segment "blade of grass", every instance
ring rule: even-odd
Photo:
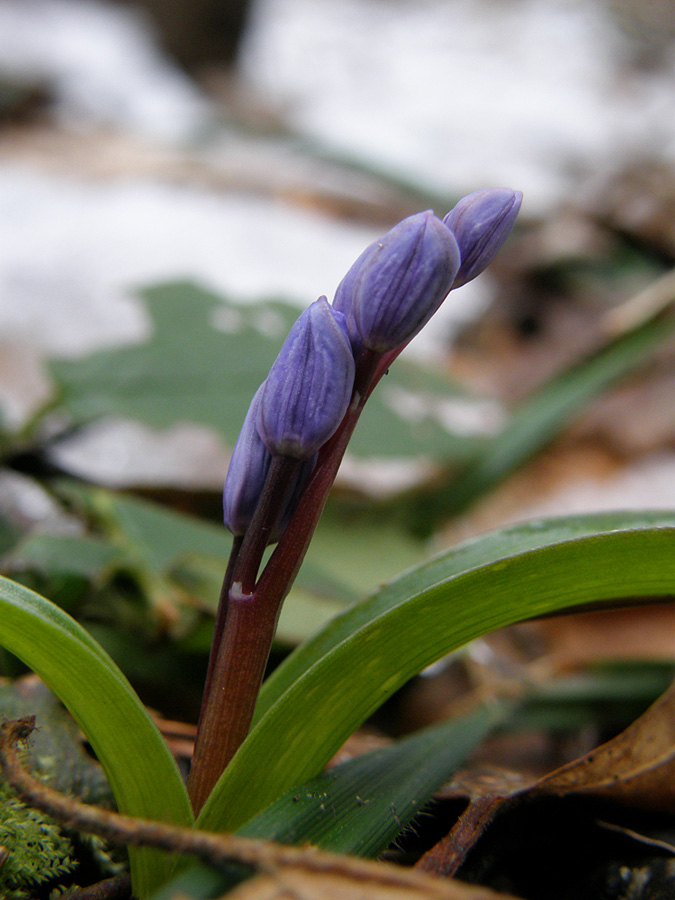
[[[336,852],[376,858],[403,831],[440,786],[453,774],[473,749],[509,714],[507,704],[494,703],[483,705],[451,720],[432,726],[381,749],[373,751],[334,767],[286,794],[245,825],[239,832],[243,836],[264,838],[282,843],[309,843]]]
[[[675,513],[666,511],[638,512],[609,512],[519,523],[465,542],[400,575],[371,596],[337,616],[312,638],[290,654],[265,682],[258,701],[254,722],[254,726],[285,691],[323,657],[362,628],[393,609],[407,598],[430,589],[441,582],[475,568],[520,554],[559,543],[614,531],[675,526]]]
[[[511,710],[511,704],[493,702],[475,708],[464,714],[425,729],[392,744],[336,766],[286,794],[245,825],[238,833],[242,836],[298,845],[308,843],[335,852],[376,858],[405,829],[438,789],[458,768],[471,750],[479,744],[490,731],[504,722]],[[173,880],[152,900],[166,900],[187,888],[200,897],[217,895],[232,885],[233,874],[215,872],[198,863]]]

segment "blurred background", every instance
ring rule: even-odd
[[[222,558],[219,499],[227,461],[247,405],[295,312],[334,287],[361,250],[405,215],[430,207],[442,216],[465,193],[493,184],[521,189],[525,198],[517,228],[490,271],[452,295],[373,402],[340,475],[336,501],[296,597],[301,613],[281,627],[283,639],[293,643],[335,609],[436,549],[506,523],[535,516],[606,509],[675,507],[675,374],[669,321],[675,253],[675,3],[662,0],[200,0],[0,0],[0,406],[2,410],[0,497],[3,570],[61,599],[102,634],[113,616],[138,628],[139,607],[153,610],[146,636],[172,635],[203,656]],[[198,525],[165,516],[197,515]],[[108,629],[107,647],[121,639]]]
[[[519,319],[521,345],[508,373],[470,373],[480,390],[498,391],[509,403],[531,386],[523,380],[530,346],[546,347],[532,364],[536,380],[586,339],[598,307],[627,299],[673,258],[675,191],[675,7],[671,2],[500,0],[353,0],[337,5],[314,0],[97,0],[1,0],[0,5],[0,199],[4,233],[0,249],[0,388],[6,420],[20,424],[52,390],[40,375],[44,356],[72,356],[148,335],[148,320],[135,298],[140,286],[186,278],[245,303],[276,294],[301,307],[334,287],[362,247],[403,215],[430,205],[442,216],[458,197],[481,186],[504,184],[525,192],[520,231],[498,270],[452,296],[438,321],[419,342],[424,354],[433,346],[447,364],[453,338],[500,297],[495,316]],[[69,460],[93,475],[147,481],[166,472],[214,486],[221,481],[228,448],[205,433],[178,444],[176,463],[165,439],[133,452],[131,428],[120,448],[101,423],[84,450],[68,446]],[[570,292],[568,275],[617,263],[626,281]],[[625,248],[637,248],[631,272]]]

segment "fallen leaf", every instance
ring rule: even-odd
[[[675,685],[672,685],[646,712],[616,737],[570,763],[540,778],[498,769],[460,772],[444,791],[444,796],[469,797],[469,805],[449,834],[423,855],[416,866],[420,870],[448,876],[454,874],[494,817],[509,804],[526,796],[547,795],[591,794],[641,808],[669,812],[675,811]]]
[[[571,793],[593,793],[641,807],[671,812],[675,809],[675,689],[674,684],[632,724],[616,737],[575,761],[540,779],[532,789],[540,793],[566,794]]]

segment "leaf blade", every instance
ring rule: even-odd
[[[382,749],[373,751],[330,769],[300,787],[287,793],[240,829],[240,835],[262,838],[284,843],[302,844],[306,842],[334,852],[371,857],[376,857],[385,850],[493,727],[505,720],[507,705],[494,703],[483,705],[465,714],[425,729]]]
[[[335,617],[327,626],[288,657],[265,682],[258,701],[254,722],[258,721],[289,687],[315,663],[358,629],[391,610],[408,594],[427,590],[442,580],[483,565],[486,561],[504,559],[512,555],[599,533],[648,527],[675,526],[675,513],[665,511],[639,512],[608,512],[518,523],[465,542],[403,573],[383,586],[379,591]]]
[[[265,808],[285,790],[312,777],[324,765],[350,733],[398,687],[430,663],[476,637],[516,621],[597,601],[642,596],[649,598],[675,595],[675,562],[672,551],[675,534],[675,519],[657,515],[659,526],[597,532],[537,546],[506,557],[502,555],[436,581],[417,593],[401,599],[334,645],[310,665],[268,708],[218,783],[197,821],[200,827],[215,830],[236,829],[251,817],[253,810]],[[245,784],[247,804],[240,802]],[[550,526],[557,535],[561,523]]]
[[[192,822],[189,800],[176,766],[164,741],[133,690],[117,667],[89,635],[64,612],[41,596],[16,583],[0,576],[0,642],[40,675],[67,707],[90,741],[105,771],[121,812],[186,825]],[[144,897],[170,873],[171,862],[154,851],[130,849],[134,891]]]

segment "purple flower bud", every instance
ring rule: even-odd
[[[347,273],[336,294],[336,306],[345,313],[352,342],[356,345],[360,342],[372,350],[382,353],[403,345],[418,333],[436,311],[449,291],[460,264],[459,251],[453,236],[430,210],[408,217],[394,227],[379,241],[367,248]]]
[[[272,456],[260,437],[256,425],[264,383],[254,395],[235,446],[226,477],[223,498],[225,524],[234,535],[241,535],[246,531],[252,519],[267,476]],[[277,526],[272,531],[271,542],[278,540],[289,521],[316,464],[316,454],[297,469],[288,490],[288,496]]]
[[[258,433],[256,423],[264,383],[254,395],[232,454],[225,482],[223,498],[225,524],[234,535],[243,534],[249,525],[264,485],[271,459],[270,454]]]
[[[452,287],[459,287],[479,275],[491,262],[508,236],[516,220],[522,201],[522,193],[506,188],[487,188],[472,193],[460,200],[457,204],[444,218],[443,222],[453,233],[459,246],[461,257],[461,265]]]
[[[312,457],[337,429],[348,407],[353,387],[355,366],[344,316],[330,306],[326,298],[322,297],[305,310],[293,326],[277,358],[271,368],[261,396],[257,422],[258,432],[271,453],[305,459]]]
[[[354,293],[358,278],[368,259],[379,245],[379,241],[375,241],[366,248],[352,265],[338,286],[332,304],[333,308],[344,314],[347,331],[355,357],[363,345],[362,339],[355,322],[352,309]]]

